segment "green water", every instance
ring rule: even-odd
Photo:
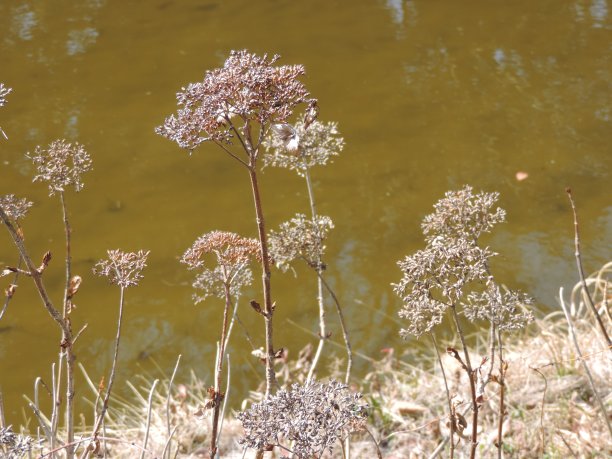
[[[62,137],[84,143],[95,161],[82,193],[68,195],[73,233],[74,271],[84,278],[73,315],[74,328],[90,323],[75,349],[96,383],[109,370],[119,291],[91,273],[92,266],[110,248],[152,250],[142,286],[128,291],[118,390],[125,387],[124,380],[144,370],[158,376],[152,358],[169,375],[177,354],[183,354],[181,381],[192,367],[202,377],[212,368],[221,304],[192,305],[189,274],[177,259],[198,235],[215,228],[256,236],[247,174],[213,146],[204,145],[192,157],[152,131],[175,107],[174,95],[184,84],[201,79],[204,71],[221,65],[232,48],[282,54],[282,63],[306,65],[306,84],[321,106],[320,120],[337,120],[347,147],[331,166],[313,171],[320,213],[332,216],[336,226],[328,243],[328,276],[344,305],[355,349],[375,357],[383,347],[408,348],[397,336],[399,325],[394,322],[399,304],[389,285],[401,277],[395,261],[423,246],[418,223],[445,191],[470,184],[479,189],[500,191],[509,218],[488,241],[501,254],[494,267],[502,280],[535,296],[541,309],[554,309],[559,286],[570,287],[576,281],[572,225],[564,187],[572,186],[579,207],[586,269],[592,271],[611,258],[612,232],[610,177],[612,133],[612,24],[607,0],[579,1],[288,1],[26,1],[4,0],[0,3],[0,81],[15,89],[0,112],[0,123],[10,140],[0,139],[0,194],[15,193],[37,202],[23,223],[28,245],[36,260],[48,249],[57,256],[44,277],[56,303],[61,302],[63,237],[58,199],[48,199],[43,184],[31,184],[32,168],[23,154]],[[8,423],[22,423],[22,394],[31,395],[35,376],[50,380],[50,365],[56,358],[59,333],[25,278],[0,325],[0,379]],[[275,344],[288,348],[292,356],[314,337],[303,329],[316,333],[315,280],[303,270],[297,275],[273,273],[273,293],[277,306]],[[261,180],[264,205],[270,227],[309,209],[304,183],[289,171],[266,169]],[[236,327],[231,346],[233,397],[239,398],[259,381],[264,369],[251,359],[242,329]],[[258,346],[263,344],[261,320],[245,306],[240,314]],[[0,265],[15,265],[17,255],[6,232],[0,234]],[[359,359],[355,374],[367,372],[368,363]],[[333,340],[342,341],[336,322],[332,319]],[[91,396],[80,380],[77,397]],[[529,173],[526,180],[516,181],[518,171]],[[261,295],[252,289],[244,300]]]

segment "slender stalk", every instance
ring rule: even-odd
[[[326,329],[324,298],[323,299],[322,270],[322,264],[320,254],[319,252],[317,256],[315,269],[317,273],[317,300],[319,308],[319,342],[311,365],[307,377],[306,384],[308,385],[311,381],[315,370],[323,350],[324,344],[328,337]],[[308,167],[305,167],[304,172],[307,187],[313,222],[315,222],[317,217],[316,206]]]
[[[347,367],[345,375],[345,384],[348,384],[353,363],[353,356],[352,347],[349,338],[348,330],[340,303],[335,293],[321,274],[319,274],[319,277],[332,298],[334,302],[339,319],[347,353]]]
[[[497,443],[496,445],[498,449],[498,459],[502,459],[503,433],[503,425],[505,414],[505,377],[507,366],[506,362],[503,359],[503,348],[501,336],[501,332],[498,328],[497,333],[497,337],[499,349],[499,374],[500,396],[498,422],[498,430]]]
[[[574,221],[575,245],[575,256],[578,270],[583,290],[590,308],[597,322],[601,332],[605,339],[610,351],[612,351],[612,342],[610,337],[607,332],[606,328],[595,306],[586,282],[586,278],[583,267],[580,247],[579,228],[576,209],[572,194],[571,189],[567,187],[566,192],[568,195],[572,209]]]
[[[71,310],[71,306],[70,285],[72,277],[71,272],[71,228],[68,218],[68,214],[64,191],[59,192],[61,202],[66,244],[65,242],[65,249],[66,253],[65,264],[66,280],[64,293],[63,312],[63,319],[69,331],[68,335],[64,331],[62,339],[65,344],[66,366],[66,400],[65,423],[67,439],[66,458],[71,459],[74,457],[74,415],[73,411],[74,405],[74,359],[72,336],[71,323],[69,317]],[[59,380],[57,384],[62,384]]]
[[[543,457],[545,449],[545,440],[544,415],[544,410],[546,397],[546,393],[548,388],[548,382],[546,376],[537,368],[529,367],[535,371],[543,378],[544,382],[544,388],[542,398],[542,403],[540,413],[540,419],[541,441],[541,449],[540,453]]]
[[[125,294],[124,287],[120,287],[119,313],[118,318],[114,352],[111,370],[105,395],[103,401],[101,410],[97,417],[92,434],[94,441],[97,441],[98,434],[108,408],[109,401],[115,377],[121,334],[121,328],[123,315]],[[86,449],[80,458],[84,458],[88,456],[89,450]]]
[[[604,404],[596,388],[592,375],[584,357],[583,356],[577,340],[576,333],[573,322],[565,303],[563,296],[563,289],[561,286],[559,294],[559,300],[569,327],[570,334],[577,354],[585,372],[592,390],[601,410],[601,415],[605,421],[610,437],[611,442],[612,440],[612,427]]]
[[[476,450],[478,443],[478,434],[477,430],[478,422],[478,413],[479,409],[477,401],[475,381],[474,380],[474,375],[469,356],[469,352],[465,341],[465,337],[461,326],[459,320],[455,305],[453,304],[451,307],[453,319],[462,344],[465,360],[465,370],[469,379],[473,413],[472,418],[472,427],[470,451],[470,459],[475,459]]]
[[[210,453],[211,459],[216,456],[218,448],[218,433],[219,417],[221,409],[221,402],[224,396],[221,391],[223,363],[225,352],[226,337],[229,319],[229,313],[232,307],[229,282],[224,282],[225,305],[224,309],[220,343],[219,344],[219,353],[215,373],[215,384],[213,398],[213,418]]]
[[[147,421],[146,423],[145,434],[141,450],[141,454],[140,459],[144,459],[145,457],[148,440],[149,436],[151,419],[152,409],[153,396],[156,387],[160,380],[155,379],[150,390],[148,401]]]
[[[432,341],[433,346],[436,352],[437,357],[443,378],[447,400],[449,410],[450,430],[450,449],[449,458],[452,459],[454,458],[454,439],[455,421],[454,410],[452,404],[451,398],[446,375],[436,340],[434,334],[430,332],[429,335]]]
[[[171,431],[170,414],[170,401],[172,388],[173,384],[180,362],[182,356],[179,354],[172,374],[168,384],[168,392],[166,402],[166,416],[167,432],[168,438],[164,450],[162,457],[170,459],[172,444],[171,444],[173,435],[178,426],[176,426]]]
[[[262,282],[263,286],[264,302],[264,308],[263,313],[265,325],[266,377],[266,385],[265,398],[269,397],[272,387],[277,386],[274,364],[273,329],[273,315],[274,311],[271,296],[271,274],[267,238],[259,188],[255,166],[254,154],[252,154],[249,174],[256,214],[256,219],[261,249]]]

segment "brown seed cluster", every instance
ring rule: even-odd
[[[147,258],[150,251],[139,250],[138,252],[125,252],[117,249],[107,251],[108,258],[100,261],[94,266],[94,273],[100,276],[107,277],[112,284],[125,288],[138,285],[139,281],[143,278],[142,272],[146,265]]]
[[[483,233],[490,232],[496,224],[505,221],[505,211],[495,207],[498,197],[497,193],[483,193],[474,194],[471,187],[465,186],[462,190],[446,192],[446,196],[434,205],[434,212],[423,219],[422,227],[426,242],[426,248],[406,257],[397,263],[404,274],[399,283],[393,285],[395,293],[402,299],[403,306],[399,313],[400,317],[408,320],[408,326],[399,333],[404,337],[411,335],[419,336],[430,331],[443,320],[444,315],[449,307],[462,307],[465,316],[469,321],[487,320],[493,323],[501,330],[509,330],[523,327],[533,319],[532,314],[523,308],[532,302],[527,296],[519,292],[509,291],[502,292],[489,271],[489,259],[497,254],[478,245],[478,239]]]
[[[238,413],[237,416],[245,431],[244,437],[240,439],[239,443],[248,447],[258,449],[285,444],[292,444],[291,452],[299,458],[321,457],[324,452],[332,452],[333,447],[338,441],[346,438],[352,432],[360,430],[366,423],[368,406],[361,401],[362,395],[350,391],[346,385],[333,380],[326,383],[314,382],[305,386],[294,384],[290,390],[281,389],[273,396],[251,406],[248,410]]]
[[[24,198],[18,198],[14,195],[11,194],[9,195],[0,196],[0,206],[10,219],[17,220],[24,218],[33,203]]]
[[[193,150],[201,143],[210,140],[229,143],[234,135],[230,126],[232,118],[238,118],[244,123],[254,121],[263,126],[271,122],[285,122],[297,105],[303,103],[313,105],[317,102],[311,98],[303,83],[298,79],[306,73],[302,65],[275,66],[279,56],[258,56],[243,50],[231,52],[223,67],[209,71],[205,75],[203,81],[189,84],[177,94],[178,111],[166,119],[163,125],[155,129],[157,133],[177,143],[184,149]]]
[[[344,139],[339,134],[336,122],[326,123],[315,121],[308,125],[301,121],[292,126],[286,123],[272,125],[271,134],[264,143],[268,153],[263,157],[265,166],[281,167],[296,171],[297,175],[304,176],[305,170],[316,165],[326,165],[334,156],[338,156],[344,147]]]
[[[198,238],[189,249],[188,248],[181,258],[181,262],[187,264],[189,269],[199,271],[193,284],[193,288],[203,293],[194,295],[194,301],[198,303],[204,300],[209,296],[224,297],[225,293],[225,287],[229,288],[231,295],[238,296],[244,286],[251,284],[253,277],[248,265],[251,260],[258,260],[261,256],[261,245],[256,239],[242,237],[235,233],[215,230],[205,234]],[[208,254],[212,256],[212,260],[207,258]]]
[[[77,143],[71,143],[64,140],[55,140],[46,149],[39,146],[36,147],[34,154],[28,154],[28,157],[32,160],[37,172],[33,180],[47,182],[50,195],[65,191],[66,187],[71,186],[78,192],[83,188],[82,175],[92,169],[92,161],[90,156],[85,150],[83,146]]]

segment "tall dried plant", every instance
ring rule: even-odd
[[[495,206],[498,199],[498,193],[473,193],[472,188],[466,185],[462,190],[447,192],[444,198],[434,205],[434,212],[423,219],[422,227],[427,247],[397,262],[404,275],[399,283],[393,285],[395,293],[402,299],[403,306],[399,313],[400,317],[408,320],[408,326],[399,333],[405,338],[411,335],[418,337],[425,333],[433,332],[448,314],[460,339],[463,357],[451,346],[447,350],[458,362],[468,377],[472,412],[470,458],[474,458],[478,442],[478,423],[479,405],[484,401],[484,389],[491,379],[495,355],[494,350],[497,345],[498,374],[494,377],[500,385],[499,429],[497,446],[500,456],[502,449],[502,437],[501,426],[505,415],[504,400],[504,377],[507,367],[502,351],[501,332],[521,328],[532,320],[532,314],[523,307],[532,301],[522,293],[502,289],[494,278],[489,267],[489,260],[497,254],[479,245],[480,237],[505,220],[505,211]],[[475,365],[467,346],[465,335],[466,318],[470,322],[485,321],[489,323],[490,356],[489,371],[484,371],[485,357],[479,365]],[[449,424],[452,432],[459,428],[451,410]]]
[[[66,451],[67,458],[72,458],[74,454],[74,355],[73,346],[75,338],[70,317],[73,307],[72,301],[81,284],[81,276],[72,276],[71,259],[71,231],[66,201],[65,191],[71,186],[78,193],[83,187],[82,175],[90,170],[92,165],[91,158],[82,145],[69,143],[64,140],[56,140],[45,148],[38,146],[33,154],[26,155],[33,161],[36,172],[33,180],[47,183],[50,196],[59,195],[61,205],[65,235],[65,285],[61,313],[52,303],[43,282],[42,276],[51,259],[50,251],[45,254],[40,266],[36,267],[26,249],[22,229],[18,226],[15,210],[5,203],[0,210],[0,215],[18,249],[21,259],[25,262],[27,269],[22,273],[32,277],[46,309],[61,329],[62,337],[60,345],[59,360],[57,367],[57,375],[53,374],[56,384],[52,389],[53,405],[50,430],[51,434],[49,439],[52,451],[55,446],[61,402],[62,373],[65,360],[66,374],[66,405],[65,409]],[[22,271],[18,268],[8,268],[16,272]]]
[[[333,299],[339,318],[347,352],[347,366],[344,383],[348,383],[352,366],[352,351],[348,332],[341,307],[337,297],[323,276],[327,266],[323,261],[324,241],[333,224],[330,218],[318,215],[310,171],[313,166],[328,164],[334,156],[338,156],[344,147],[344,139],[339,136],[336,122],[324,123],[315,120],[311,122],[298,122],[293,125],[286,123],[272,125],[271,134],[264,144],[268,152],[264,157],[264,164],[293,170],[304,179],[308,193],[311,215],[309,220],[302,214],[298,214],[290,221],[282,224],[279,230],[270,234],[272,255],[278,267],[285,271],[293,260],[301,259],[317,273],[317,299],[319,310],[319,342],[306,381],[311,381],[322,353],[325,341],[331,336],[326,329],[326,315],[324,301],[324,286]]]
[[[197,276],[192,286],[199,291],[194,296],[194,302],[199,303],[211,295],[224,300],[224,310],[219,342],[219,351],[215,368],[214,387],[209,388],[209,399],[206,408],[213,410],[210,457],[214,458],[218,453],[218,446],[219,418],[225,394],[221,391],[223,370],[223,363],[225,359],[228,331],[229,318],[233,303],[240,295],[242,288],[251,284],[253,277],[249,265],[250,261],[259,257],[261,252],[259,240],[242,237],[234,233],[219,231],[213,231],[200,236],[182,256],[181,262],[187,264],[190,270],[196,270]]]
[[[115,377],[119,351],[125,299],[125,290],[130,287],[137,286],[143,277],[142,272],[146,266],[147,258],[150,252],[142,250],[135,252],[126,252],[116,249],[107,251],[107,258],[97,262],[94,268],[94,274],[107,278],[111,284],[116,285],[120,288],[119,309],[113,357],[110,374],[100,410],[96,415],[91,439],[81,456],[82,459],[95,455],[100,452],[99,432],[104,422],[105,415],[107,411]]]
[[[307,104],[306,119],[313,122],[317,114],[316,100],[312,98],[299,78],[306,73],[302,65],[276,66],[279,56],[259,56],[243,50],[232,51],[222,67],[207,72],[201,82],[191,83],[177,94],[178,111],[166,119],[163,125],[156,129],[157,133],[175,142],[181,147],[191,152],[203,142],[212,142],[247,170],[249,176],[260,245],[260,256],[264,304],[260,311],[265,321],[266,357],[266,397],[276,384],[274,367],[275,351],[273,343],[273,325],[274,305],[271,294],[271,276],[265,220],[258,178],[258,169],[262,143],[272,124],[286,122],[293,114],[296,107],[302,104]]]

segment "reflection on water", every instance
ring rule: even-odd
[[[124,375],[151,368],[149,356],[167,371],[182,352],[185,375],[189,367],[206,376],[213,360],[221,305],[211,302],[196,307],[191,303],[190,276],[176,259],[196,236],[216,228],[255,236],[252,205],[243,173],[209,145],[190,157],[152,131],[175,108],[174,92],[222,63],[231,48],[282,54],[282,63],[303,63],[307,68],[306,84],[320,103],[322,121],[336,120],[348,145],[334,164],[312,173],[321,213],[332,217],[336,227],[328,243],[328,276],[346,309],[355,349],[377,356],[381,347],[406,347],[397,336],[397,301],[389,285],[401,277],[395,261],[423,246],[419,222],[446,190],[470,184],[476,189],[501,191],[501,205],[508,210],[508,221],[491,240],[492,249],[501,253],[495,262],[504,282],[535,294],[542,309],[554,308],[558,287],[575,283],[571,217],[563,189],[571,184],[579,206],[585,263],[589,272],[611,257],[612,215],[609,187],[612,162],[612,62],[608,35],[611,25],[607,0],[488,2],[368,0],[349,2],[203,2],[195,0],[135,3],[105,0],[47,2],[8,0],[0,1],[0,81],[15,89],[0,112],[0,124],[11,140],[0,142],[0,193],[24,194],[36,203],[23,227],[34,254],[62,252],[62,229],[58,202],[48,200],[44,187],[29,182],[31,167],[23,153],[62,137],[85,144],[95,163],[82,194],[68,196],[73,229],[75,271],[84,277],[74,318],[75,327],[91,322],[80,341],[79,357],[97,381],[108,367],[117,310],[116,292],[90,274],[91,265],[111,248],[152,250],[143,285],[127,298],[125,339],[120,361]],[[24,282],[0,327],[0,380],[7,403],[9,422],[18,423],[22,393],[35,377],[45,373],[57,354],[51,343],[58,339],[31,286]],[[299,278],[273,273],[273,294],[279,308],[276,342],[294,354],[314,337],[288,321],[317,334],[314,280],[298,270]],[[303,183],[283,171],[266,170],[261,180],[270,229],[297,212],[309,210]],[[261,368],[252,359],[243,328],[235,328],[231,352],[237,399],[256,384]],[[262,323],[243,305],[259,294],[254,287],[241,301],[241,319],[256,345],[262,344]],[[55,299],[60,296],[63,272],[59,261],[44,274]],[[15,253],[6,235],[0,235],[0,263],[15,264]],[[332,340],[341,338],[330,309]],[[528,173],[526,181],[515,180],[518,171]]]

